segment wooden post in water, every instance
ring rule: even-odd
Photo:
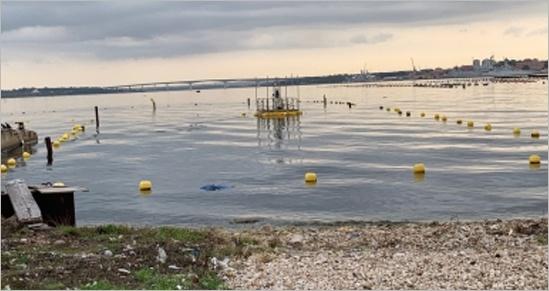
[[[250,98],[247,98],[247,105],[249,109],[250,107],[251,102],[250,104]]]
[[[99,121],[98,106],[95,106],[95,111],[96,127],[96,131],[98,135],[99,133],[99,127],[100,123]]]
[[[51,166],[53,162],[53,158],[51,138],[49,137],[45,137],[45,143],[47,150],[47,165],[50,166]]]

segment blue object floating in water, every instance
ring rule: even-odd
[[[199,189],[203,190],[208,191],[214,191],[223,190],[231,187],[228,186],[219,184],[209,184],[204,186],[203,186]]]

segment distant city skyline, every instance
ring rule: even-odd
[[[320,75],[339,73],[357,73],[365,66],[370,71],[412,70],[411,57],[418,68],[448,68],[472,63],[473,59],[496,58],[522,59],[529,58],[547,59],[548,28],[547,23],[548,7],[546,1],[496,2],[290,2],[143,2],[133,3],[117,1],[87,2],[25,2],[3,1],[2,6],[2,39],[1,74],[2,88],[74,86],[102,86],[153,81],[212,78],[235,78],[259,76]]]

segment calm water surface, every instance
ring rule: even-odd
[[[254,96],[254,88],[171,92],[12,99],[1,99],[2,122],[24,120],[29,128],[37,131],[41,140],[46,136],[59,137],[76,123],[83,123],[88,129],[77,140],[65,143],[54,154],[54,166],[46,168],[45,145],[40,141],[32,158],[2,177],[2,181],[21,177],[31,184],[60,181],[89,188],[89,192],[76,194],[77,223],[177,224],[198,225],[225,224],[238,217],[259,217],[270,223],[284,223],[292,221],[387,220],[408,220],[500,218],[538,216],[547,213],[547,84],[527,84],[493,84],[465,89],[403,88],[370,88],[327,85],[300,87],[303,113],[300,119],[259,121],[253,117],[254,105],[247,109],[246,98]],[[320,99],[324,93],[330,100],[355,102],[356,106],[349,110],[346,105],[328,104],[327,108],[311,101]],[[411,174],[412,164],[424,162],[428,171],[422,181]],[[137,185],[142,178],[153,181],[153,192],[147,195],[138,192]],[[315,171],[320,179],[316,186],[304,185],[303,176],[306,171]],[[95,137],[93,105],[100,106],[101,127],[99,136]],[[377,109],[380,105],[412,111],[412,118]],[[211,192],[200,190],[201,186],[211,183],[230,185],[229,189]],[[528,157],[537,153],[543,160],[540,169],[529,168]],[[475,121],[475,129],[455,124],[457,118]],[[445,114],[449,119],[446,124],[432,120],[433,113]],[[529,134],[532,129],[540,130],[541,139],[530,139]],[[512,135],[513,127],[521,127],[523,135],[517,138]],[[482,127],[488,121],[494,126],[491,132],[485,132]],[[150,97],[156,100],[158,109],[153,114]],[[296,88],[288,88],[289,94],[295,95]],[[427,118],[420,118],[419,112],[426,112]],[[259,93],[263,97],[266,91],[260,88]]]

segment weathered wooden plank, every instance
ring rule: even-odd
[[[8,193],[9,197],[17,218],[21,223],[35,223],[42,222],[42,217],[40,209],[24,181],[20,179],[16,179],[6,183],[6,190]]]
[[[60,188],[52,187],[39,187],[33,188],[32,186],[30,187],[33,191],[37,191],[41,194],[68,194],[73,193],[79,191],[86,192],[90,191],[86,188],[80,187],[64,187]]]

